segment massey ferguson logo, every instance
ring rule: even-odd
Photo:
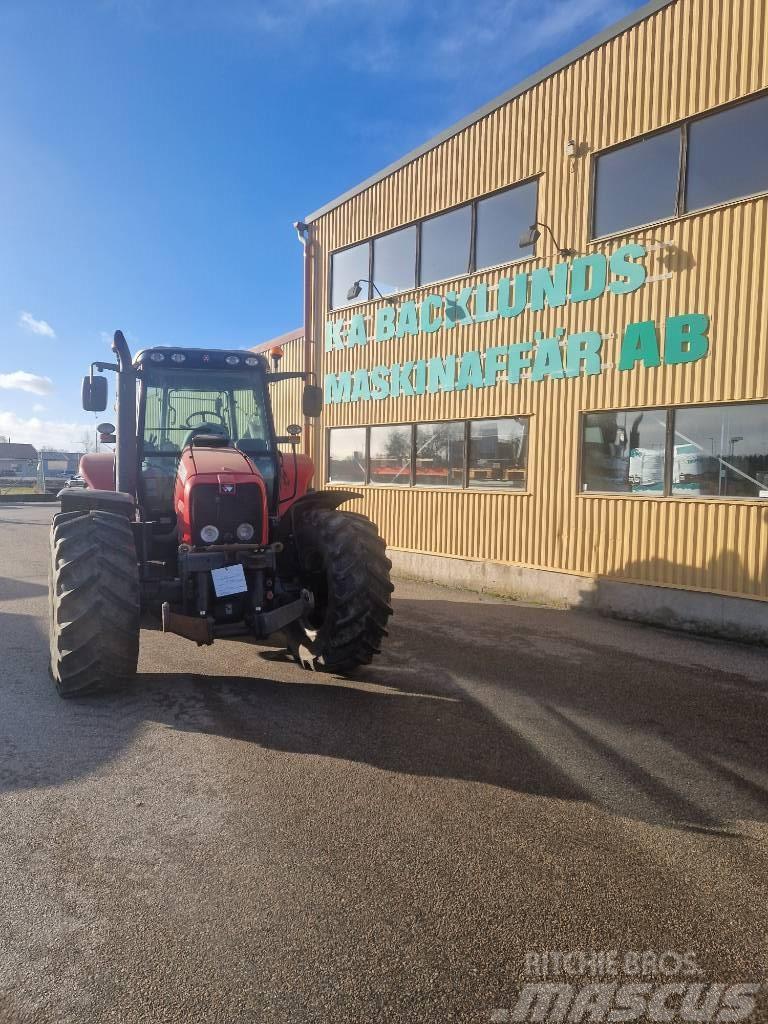
[[[231,495],[235,494],[236,490],[236,485],[231,482],[227,483],[220,483],[220,493],[224,495]]]

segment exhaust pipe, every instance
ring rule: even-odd
[[[122,331],[116,330],[111,348],[117,357],[118,368],[117,379],[117,442],[115,447],[116,457],[116,490],[135,496],[137,485],[137,428],[136,405],[136,373],[133,366],[130,350]]]

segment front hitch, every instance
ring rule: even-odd
[[[165,601],[162,605],[162,632],[167,633],[173,633],[196,642],[198,646],[209,645],[213,644],[213,620],[206,616],[194,616],[179,614],[171,611],[169,603]]]
[[[251,630],[244,625],[241,629],[237,629],[237,624],[227,623],[218,627],[211,616],[199,616],[181,614],[171,611],[169,603],[165,601],[162,606],[162,630],[166,633],[173,633],[193,641],[199,646],[212,644],[216,636],[232,636],[235,630],[244,634],[251,632],[257,637],[263,638],[277,632],[311,612],[314,607],[314,596],[305,588],[299,598],[270,611],[255,613]]]
[[[270,611],[258,613],[254,616],[254,632],[256,636],[265,637],[281,630],[291,623],[300,619],[314,608],[314,597],[309,590],[304,589],[298,599]]]

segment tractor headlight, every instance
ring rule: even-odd
[[[216,542],[219,537],[219,529],[214,525],[204,525],[200,531],[201,539],[206,543],[211,544]]]
[[[246,543],[251,541],[254,535],[254,527],[251,523],[243,522],[237,526],[236,533],[238,540],[243,543]]]

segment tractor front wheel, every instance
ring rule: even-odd
[[[289,649],[298,662],[307,668],[346,673],[371,662],[374,655],[380,653],[381,640],[387,635],[387,621],[392,613],[390,572],[391,564],[385,553],[385,545],[374,523],[361,514],[324,509],[313,509],[302,516],[294,536],[302,586],[313,594],[314,608],[302,619],[288,627]]]
[[[124,517],[103,511],[81,512],[62,513],[54,517],[51,530],[49,592],[50,614],[50,671],[60,697],[68,697],[86,693],[108,683],[129,681],[136,675],[139,646],[139,584],[136,554],[130,523]]]

